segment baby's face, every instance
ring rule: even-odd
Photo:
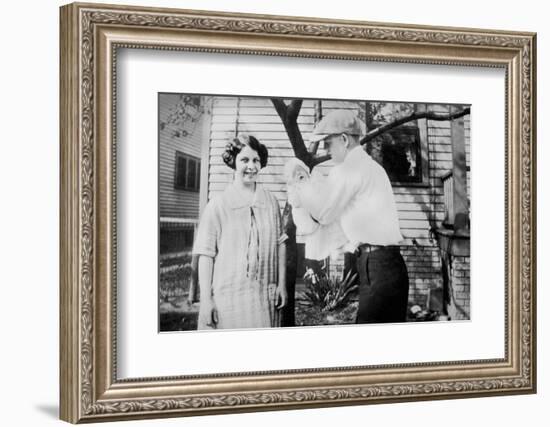
[[[292,171],[288,177],[287,186],[287,195],[289,204],[293,206],[294,208],[298,208],[301,204],[298,190],[300,186],[298,185],[309,181],[309,173],[301,166],[297,165]]]
[[[295,175],[295,180],[298,182],[309,180],[309,174],[302,168],[297,168],[294,175]]]
[[[308,171],[304,170],[301,166],[297,165],[294,169],[290,178],[288,184],[297,184],[308,181],[309,179],[309,175]]]

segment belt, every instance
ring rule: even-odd
[[[393,245],[379,245],[363,244],[358,246],[356,250],[356,254],[367,253],[371,253],[380,250],[384,249],[389,250],[394,250],[399,248],[399,246]]]

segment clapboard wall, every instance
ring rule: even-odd
[[[426,127],[421,133],[427,137],[427,151],[429,170],[427,185],[422,187],[401,185],[393,187],[399,215],[400,225],[404,238],[402,250],[409,272],[411,286],[410,301],[424,306],[428,289],[441,285],[441,266],[437,244],[430,234],[430,223],[440,225],[444,217],[443,185],[440,176],[452,169],[451,130],[449,121],[440,122],[421,120],[417,125]],[[243,132],[252,134],[269,148],[268,166],[263,169],[259,177],[259,182],[276,196],[282,209],[286,200],[285,186],[283,172],[285,161],[294,156],[283,125],[269,99],[253,98],[220,97],[213,100],[210,141],[209,182],[208,195],[209,199],[220,193],[233,178],[232,170],[225,166],[221,158],[221,154],[228,139],[234,137],[236,133]],[[315,101],[307,100],[303,102],[298,121],[301,131],[305,139],[312,130],[315,122]],[[352,102],[323,101],[322,107],[323,115],[337,108],[357,109],[357,104]],[[470,123],[468,115],[465,120],[465,139],[467,164],[469,165],[469,141]],[[450,107],[446,105],[428,105],[424,108],[441,113],[448,113]],[[341,271],[342,259],[330,261],[335,271]],[[331,168],[332,162],[327,162],[318,166],[325,174]]]
[[[180,98],[180,94],[159,94],[159,123],[164,123],[164,126],[159,126],[159,194],[160,218],[167,218],[195,219],[199,217],[199,202],[200,196],[199,192],[188,191],[174,188],[175,178],[176,151],[191,155],[201,160],[201,148],[203,144],[208,142],[208,135],[205,131],[203,121],[209,118],[205,116],[201,117],[198,122],[181,127],[167,124],[168,117],[174,111]],[[186,136],[176,131],[187,130],[189,132]]]

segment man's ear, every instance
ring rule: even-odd
[[[344,139],[344,146],[346,150],[348,149],[350,144],[350,140],[347,134],[345,133],[343,133],[342,136]]]

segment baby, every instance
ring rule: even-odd
[[[299,199],[297,198],[295,189],[299,186],[301,192],[307,192],[314,195],[319,195],[319,202],[322,203],[322,194],[327,184],[324,176],[314,170],[310,175],[309,168],[301,160],[294,158],[286,163],[284,172],[287,185],[288,202],[292,207],[292,213],[296,229],[297,239],[305,242],[305,255],[306,259],[322,260],[331,255],[335,255],[343,251],[354,251],[356,246],[347,239],[338,221],[325,225],[318,223],[305,208],[300,207]]]

